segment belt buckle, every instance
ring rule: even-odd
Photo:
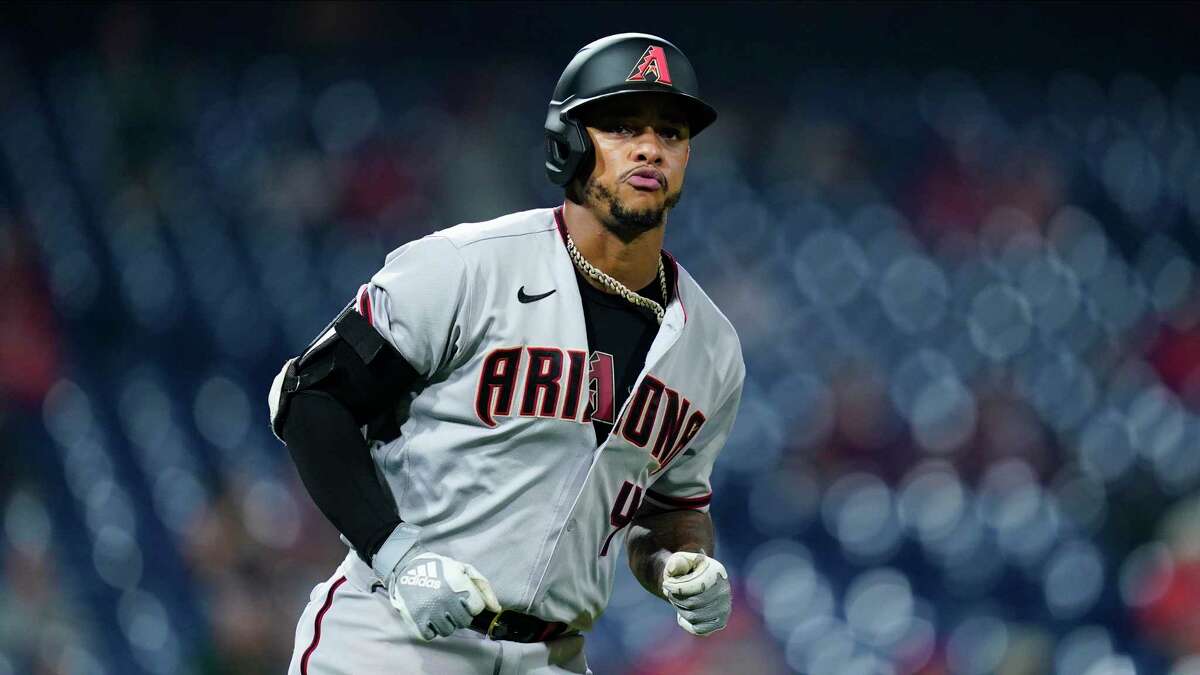
[[[500,623],[500,619],[507,609],[502,609],[500,612],[496,613],[488,626],[486,634],[487,638],[495,640],[502,640],[508,633],[507,626]]]

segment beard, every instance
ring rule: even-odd
[[[584,204],[597,214],[603,226],[624,243],[629,243],[646,232],[662,225],[667,212],[678,204],[682,194],[681,190],[668,195],[661,206],[638,209],[630,209],[617,197],[615,193],[597,182],[594,177],[589,177],[584,188]],[[598,207],[607,205],[607,209]]]

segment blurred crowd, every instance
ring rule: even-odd
[[[740,418],[713,475],[719,556],[735,580],[735,613],[728,630],[698,642],[675,627],[673,613],[622,570],[608,611],[587,641],[593,671],[630,674],[999,675],[1200,675],[1200,239],[1200,73],[1094,75],[1078,70],[980,74],[957,68],[791,68],[771,110],[731,89],[736,62],[700,74],[722,117],[697,143],[681,203],[669,220],[667,245],[734,321],[749,369]],[[497,58],[487,71],[433,77],[439,62],[315,62],[281,52],[240,58],[141,46],[143,23],[118,12],[95,47],[36,62],[0,45],[0,435],[0,673],[282,673],[301,608],[345,552],[335,532],[314,509],[266,419],[265,390],[282,360],[302,349],[398,244],[438,228],[561,201],[542,173],[540,111],[573,47],[563,46],[538,64]]]

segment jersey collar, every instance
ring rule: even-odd
[[[664,248],[660,251],[664,259],[668,280],[668,287],[671,295],[666,308],[669,313],[672,305],[678,304],[682,315],[683,324],[687,323],[687,313],[682,301],[679,290],[679,284],[680,270],[678,262],[674,256]],[[563,215],[565,204],[554,208],[553,212],[555,223],[565,250],[567,232]]]

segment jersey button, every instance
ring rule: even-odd
[[[571,518],[567,521],[565,530],[568,532],[574,532],[576,528],[576,522],[574,518]]]

